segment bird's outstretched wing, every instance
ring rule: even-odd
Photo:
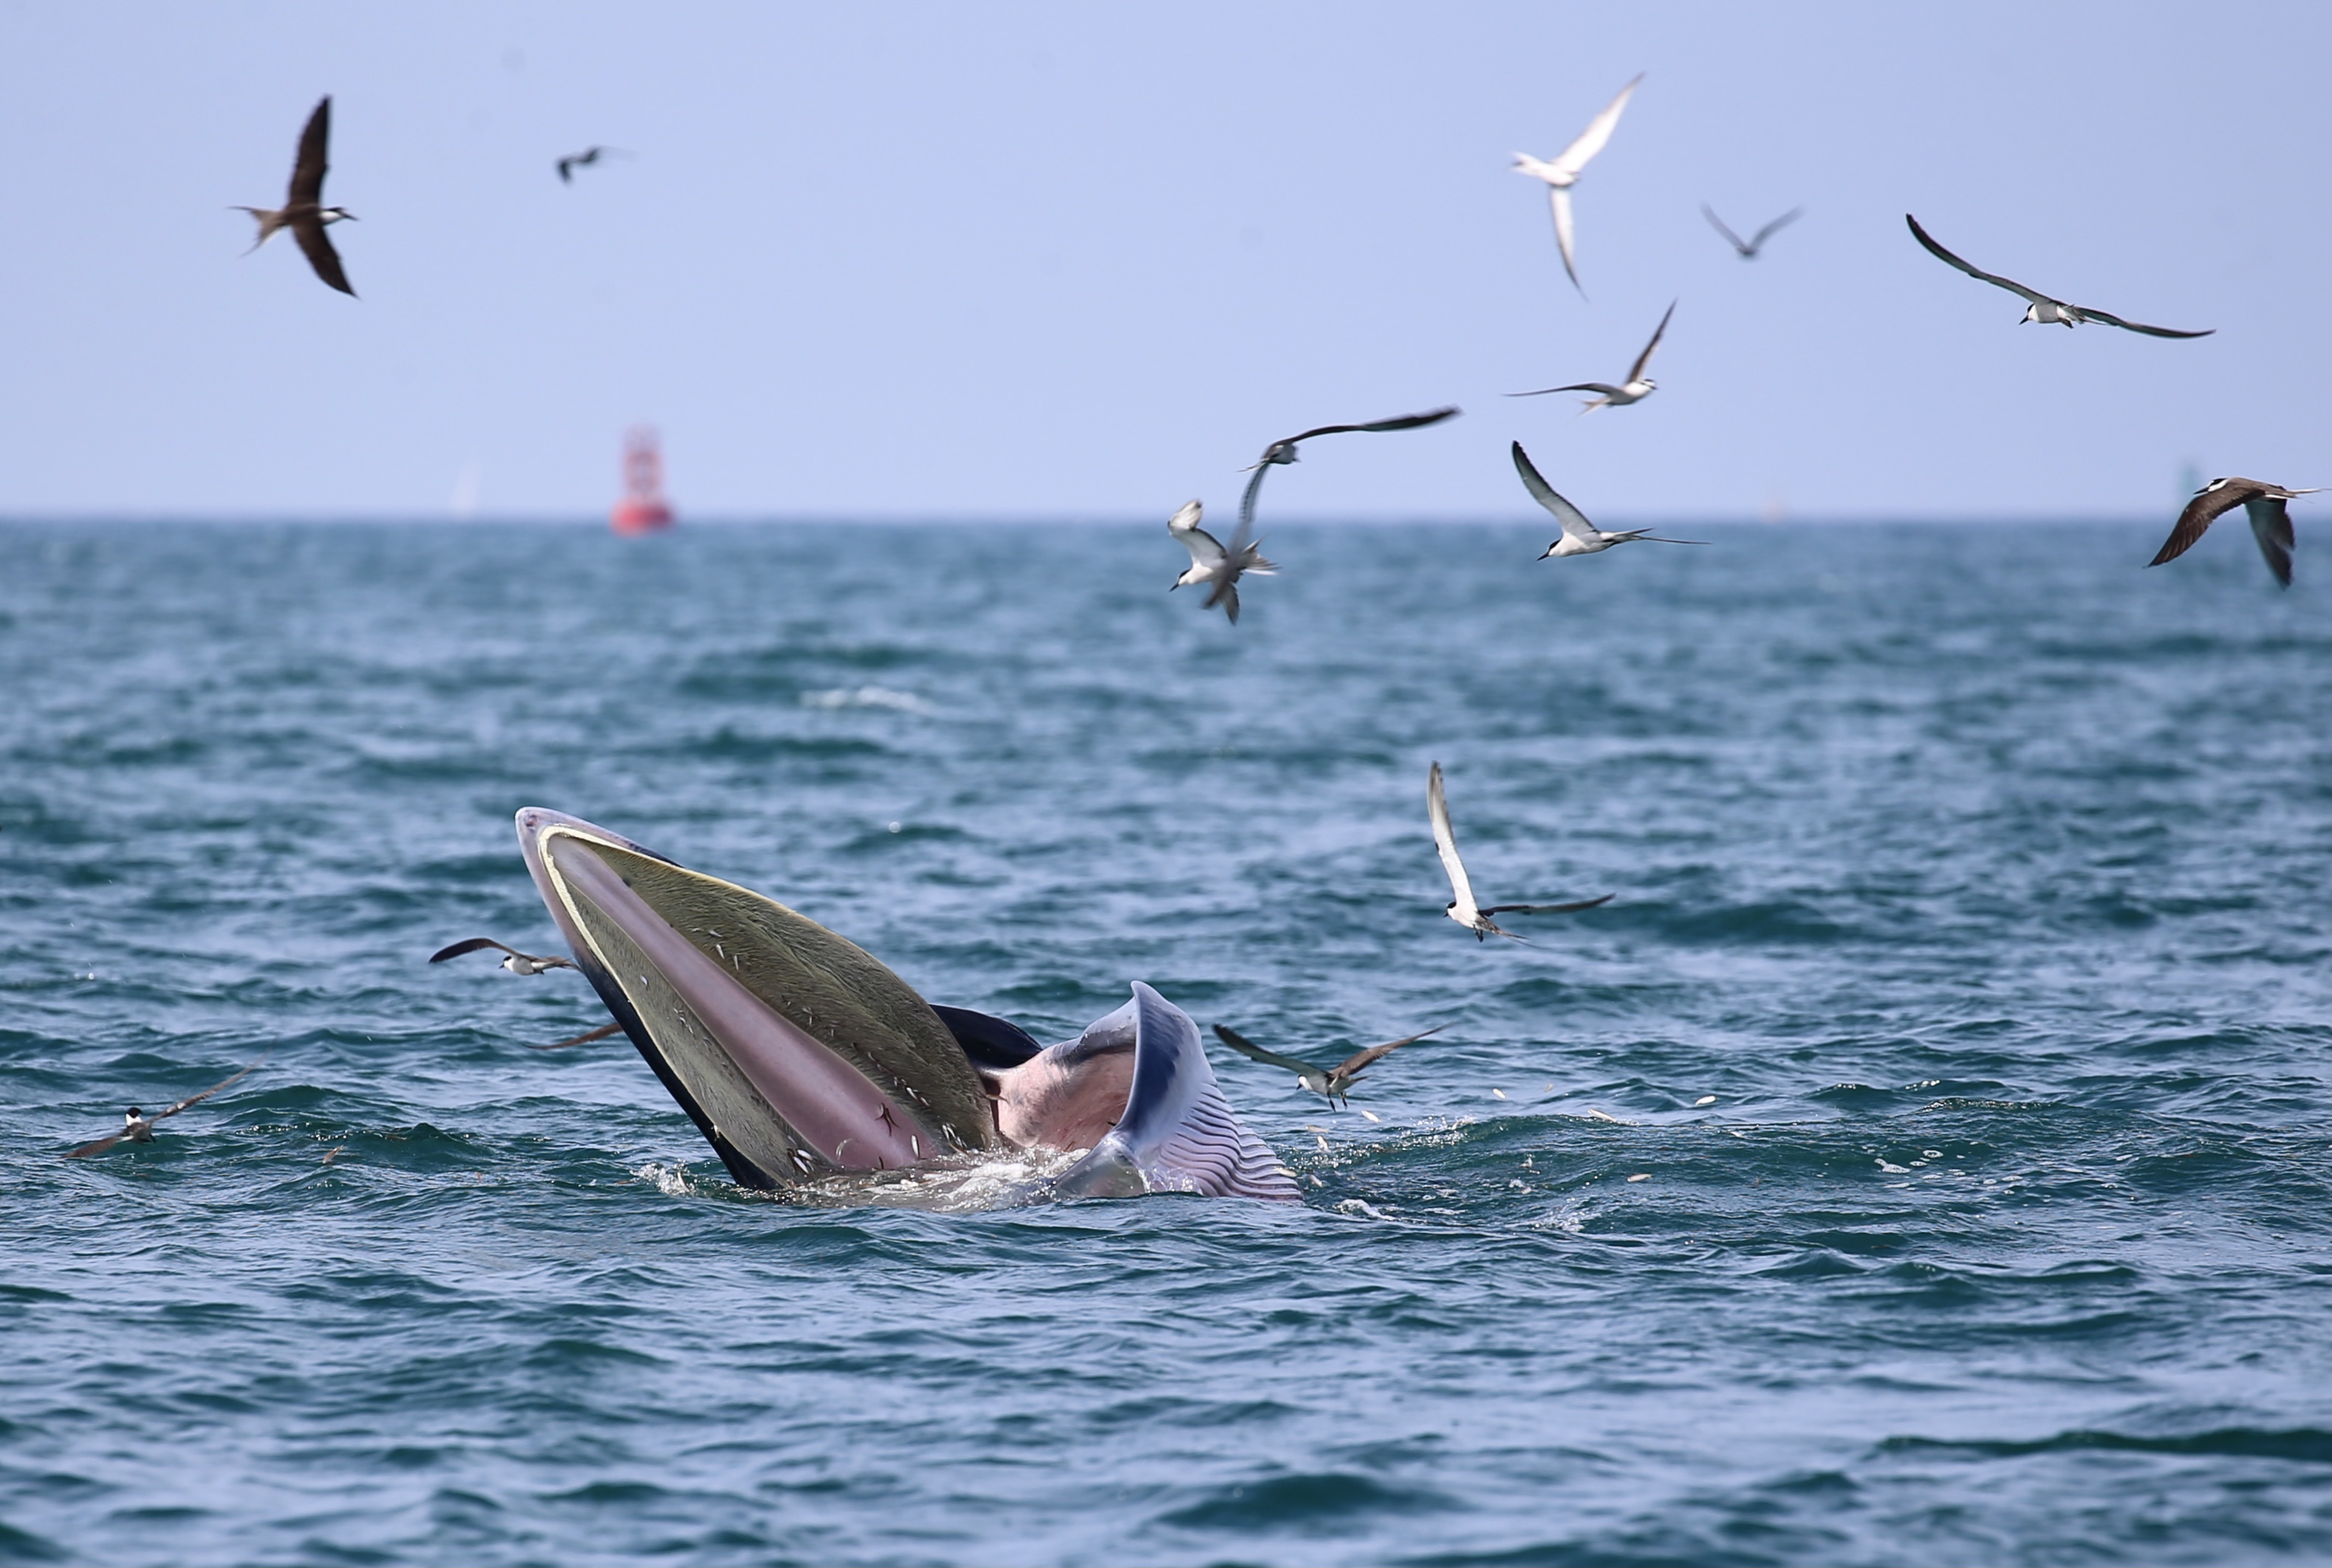
[[[1567,188],[1556,185],[1550,187],[1550,201],[1560,255],[1568,277],[1584,299],[1583,286],[1576,275],[1573,255],[1573,219]]]
[[[288,206],[320,205],[322,189],[328,168],[328,148],[330,122],[330,98],[328,94],[320,100],[302,130],[289,186]]]
[[[1169,532],[1187,549],[1196,565],[1212,567],[1219,564],[1225,558],[1224,547],[1213,536],[1199,525],[1203,513],[1202,503],[1194,499],[1179,510],[1168,522]]]
[[[2033,302],[2053,304],[2060,302],[2006,278],[1982,271],[1943,247],[1927,234],[1911,215],[1906,214],[1906,221],[1917,241],[1938,259],[1973,277],[2017,294]]]
[[[1503,913],[1572,913],[1598,907],[1610,901],[1616,895],[1608,894],[1593,899],[1549,904],[1520,904],[1492,906],[1480,911],[1486,915]]]
[[[1319,1075],[1324,1070],[1314,1063],[1279,1054],[1257,1046],[1226,1026],[1216,1024],[1212,1030],[1223,1043],[1237,1052],[1257,1061],[1301,1075]]]
[[[1429,777],[1429,818],[1438,854],[1452,888],[1456,906],[1469,916],[1479,912],[1467,875],[1458,850],[1447,805],[1442,773],[1437,760],[1431,765]]]
[[[1392,1051],[1440,1032],[1448,1027],[1446,1023],[1408,1037],[1371,1047],[1353,1054],[1337,1065],[1331,1072],[1331,1077],[1350,1078]]]
[[[598,1028],[558,1042],[546,1045],[531,1045],[528,1048],[537,1050],[552,1050],[589,1043],[608,1037],[622,1031],[625,1026],[618,1022],[612,1022]]]
[[[329,237],[326,225],[317,217],[295,220],[292,226],[295,240],[320,279],[334,289],[355,298],[355,292],[348,280],[340,260]]]
[[[1238,523],[1234,534],[1233,550],[1243,548],[1252,538],[1254,508],[1265,476],[1273,465],[1266,462],[1259,462],[1254,468],[1242,494]]]
[[[572,180],[571,169],[574,165],[580,160],[577,156],[561,157],[556,161],[555,167],[558,176],[562,183],[571,184]]]
[[[155,1114],[149,1120],[158,1121],[175,1115],[230,1086],[250,1074],[272,1056],[272,1049],[227,1078],[197,1094],[188,1096]]]
[[[2173,330],[2129,321],[2107,312],[2079,306],[2068,306],[2070,311],[2084,321],[2094,321],[2142,334],[2168,339],[2190,339],[2214,334],[2215,330]]]
[[[1802,215],[1803,207],[1795,207],[1772,221],[1757,231],[1749,246],[1749,253],[1753,254],[1761,250],[1768,239],[1782,228],[1795,221]]]
[[[1608,397],[1615,397],[1622,394],[1623,388],[1602,383],[1585,383],[1552,387],[1505,395],[1511,397],[1525,397],[1563,392],[1593,391]]]
[[[1240,601],[1235,581],[1219,580],[1204,603],[1204,608],[1222,607],[1229,624],[1236,625],[1239,617]]]
[[[1639,72],[1591,122],[1579,137],[1551,162],[1559,172],[1575,177],[1607,144],[1632,93],[1644,75]]]
[[[1222,544],[1203,530],[1192,529],[1177,536],[1193,559],[1194,564],[1204,566],[1218,566],[1225,558],[1226,553]]]
[[[1754,246],[1744,241],[1729,228],[1706,203],[1703,203],[1702,210],[1708,222],[1725,238],[1740,255],[1746,257],[1754,254]]]
[[[2260,493],[2247,498],[2243,503],[2262,557],[2279,585],[2287,588],[2291,585],[2295,536],[2286,501],[2280,496]]]
[[[1672,301],[1652,337],[1631,368],[1627,380],[1631,383],[1639,380],[1661,341],[1673,313],[1677,301]]]
[[[1272,445],[1268,451],[1285,445],[1296,445],[1317,436],[1343,433],[1377,433],[1407,430],[1433,425],[1457,416],[1463,411],[1458,406],[1448,406],[1422,413],[1411,414],[1371,423],[1334,425],[1312,429]]]
[[[2257,482],[2236,478],[2222,478],[2214,481],[2195,494],[2183,509],[2171,532],[2148,567],[2164,564],[2182,555],[2197,542],[2218,517],[2261,492]]]
[[[512,956],[530,958],[533,955],[522,954],[508,945],[492,938],[478,937],[464,940],[444,947],[431,956],[428,961],[432,963],[441,962],[473,952],[491,949],[499,951]]]
[[[1513,460],[1526,491],[1558,521],[1564,534],[1585,542],[1591,542],[1599,532],[1579,510],[1553,489],[1534,467],[1518,441],[1512,445]]]
[[[70,1159],[83,1159],[103,1153],[120,1142],[127,1136],[127,1132],[115,1133],[84,1144],[68,1152],[63,1158]]]

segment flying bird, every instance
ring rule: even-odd
[[[322,186],[327,173],[331,99],[327,94],[317,105],[301,133],[284,206],[277,209],[236,206],[254,217],[260,229],[252,249],[256,250],[278,231],[288,228],[318,276],[331,288],[355,297],[339,258],[325,231],[330,224],[355,216],[341,207],[321,206]]]
[[[1704,203],[1702,207],[1705,216],[1731,244],[1743,261],[1756,259],[1769,237],[1802,215],[1803,207],[1794,208],[1760,228],[1751,240],[1744,242],[1730,229],[1707,204]]]
[[[1575,270],[1573,255],[1573,226],[1569,193],[1588,163],[1604,148],[1643,72],[1639,72],[1589,124],[1585,130],[1553,160],[1542,160],[1525,153],[1514,153],[1514,171],[1541,179],[1550,186],[1550,199],[1559,248],[1567,274],[1584,298]]]
[[[499,966],[515,974],[524,976],[538,975],[553,969],[578,967],[570,959],[558,956],[540,956],[525,953],[493,939],[480,937],[462,941],[445,947],[431,956],[429,962],[437,963],[473,952],[489,949],[497,950],[507,954]]]
[[[1580,412],[1583,414],[1605,406],[1624,406],[1641,400],[1657,389],[1657,384],[1644,373],[1661,341],[1677,303],[1673,300],[1653,335],[1630,368],[1626,381],[1618,387],[1604,383],[1589,383],[1539,389],[1509,397],[1525,397],[1568,391],[1592,391],[1601,395],[1585,402]]]
[[[2006,278],[1981,271],[1940,245],[1920,226],[1913,215],[1907,214],[1907,223],[1915,237],[1927,251],[1954,268],[1979,280],[2020,295],[2029,301],[2022,321],[2072,326],[2092,321],[2159,338],[2189,339],[2213,334],[2215,329],[2193,331],[2166,329],[2129,321],[2105,311],[2077,306],[2036,292]]]
[[[1248,471],[1253,474],[1242,496],[1240,528],[1242,533],[1251,527],[1255,503],[1265,475],[1272,466],[1291,464],[1298,461],[1298,448],[1303,442],[1318,436],[1344,433],[1381,433],[1414,429],[1434,425],[1458,415],[1462,410],[1454,405],[1429,411],[1364,424],[1336,425],[1318,427],[1271,443]]]
[[[122,1129],[71,1151],[64,1158],[72,1159],[90,1158],[105,1152],[121,1142],[145,1143],[153,1141],[154,1125],[160,1121],[175,1115],[234,1085],[265,1061],[272,1051],[264,1054],[227,1079],[148,1116],[134,1105],[126,1111]]]
[[[2249,478],[2222,476],[2199,491],[2183,510],[2172,531],[2149,566],[2158,566],[2177,558],[2197,542],[2218,517],[2240,505],[2244,508],[2265,562],[2280,586],[2290,587],[2295,538],[2286,502],[2299,495],[2319,492],[2324,487],[2289,489]]]
[[[1512,444],[1512,456],[1527,492],[1558,520],[1563,531],[1538,559],[1599,552],[1621,543],[1638,540],[1697,545],[1706,542],[1667,539],[1645,530],[1606,531],[1595,528],[1577,508],[1554,491],[1536,470],[1518,441]]]
[[[1199,526],[1202,514],[1201,502],[1192,499],[1169,519],[1169,532],[1190,552],[1191,564],[1169,588],[1209,583],[1214,585],[1205,607],[1222,607],[1229,621],[1235,625],[1240,613],[1237,584],[1242,574],[1276,575],[1277,565],[1262,557],[1243,526],[1235,540],[1236,550],[1229,550]]]
[[[562,182],[571,184],[573,168],[587,167],[597,164],[602,157],[632,157],[621,148],[594,145],[579,152],[564,156],[555,162],[556,172]]]
[[[1301,1086],[1334,1103],[1344,1102],[1354,1081],[1369,1066],[1397,1048],[1437,1034],[1448,1026],[1441,1025],[1418,1034],[1363,1049],[1328,1067],[1257,1047],[1224,1025],[1216,1024],[1213,1031],[1227,1047],[1254,1060],[1295,1073]]]
[[[1431,766],[1429,779],[1429,816],[1438,853],[1455,895],[1444,910],[1448,917],[1476,934],[1478,942],[1494,933],[1518,941],[1525,940],[1496,925],[1490,917],[1499,913],[1572,913],[1597,907],[1614,896],[1609,894],[1594,899],[1551,904],[1518,904],[1481,907],[1477,904],[1464,865],[1458,856],[1448,810],[1441,770],[1437,760]]]

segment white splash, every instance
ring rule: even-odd
[[[779,1196],[785,1200],[818,1206],[903,1208],[945,1213],[974,1212],[1016,1206],[1029,1201],[1037,1185],[1065,1172],[1085,1156],[1083,1152],[1033,1149],[938,1159],[899,1171],[837,1173],[790,1188]]]
[[[871,684],[851,688],[837,688],[804,693],[798,699],[802,707],[832,711],[851,708],[876,708],[929,716],[939,712],[935,706],[915,694]]]
[[[635,1177],[650,1181],[666,1197],[683,1197],[695,1196],[698,1190],[685,1164],[664,1165],[657,1162],[650,1162],[634,1170],[632,1173]]]

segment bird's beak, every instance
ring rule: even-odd
[[[769,1189],[818,1171],[899,1169],[954,1148],[990,1148],[997,1134],[976,1075],[945,1024],[904,981],[857,946],[769,898],[665,860],[605,829],[554,811],[530,808],[517,813],[517,828],[529,870],[587,979],[741,1185]]]

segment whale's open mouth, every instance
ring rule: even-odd
[[[741,1184],[767,1190],[837,1172],[903,1170],[946,1154],[1015,1147],[1089,1151],[1085,1159],[1044,1185],[1057,1195],[1121,1195],[1158,1190],[1290,1199],[1296,1193],[1268,1149],[1236,1122],[1215,1083],[1190,1019],[1149,988],[1075,1039],[1045,1048],[1004,1019],[931,1005],[873,955],[791,909],[738,885],[685,868],[593,823],[532,807],[518,812],[517,827],[527,865],[582,970],[627,1035]]]

